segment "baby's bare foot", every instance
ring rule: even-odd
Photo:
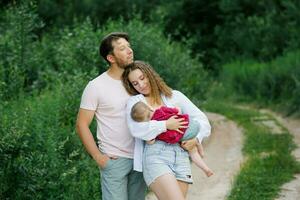
[[[206,171],[205,169],[205,172],[207,176],[208,177],[212,176],[214,174],[212,170],[211,169],[207,169]]]
[[[155,139],[151,139],[153,140],[146,141],[146,143],[151,145],[155,143]]]

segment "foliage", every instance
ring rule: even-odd
[[[42,23],[34,12],[35,8],[35,4],[25,3],[17,7],[11,7],[4,11],[3,19],[0,23],[0,32],[1,30],[0,39],[0,87],[1,93],[0,98],[4,100],[12,99],[19,96],[24,90],[28,90],[36,84],[35,81],[40,67],[38,63],[38,58],[33,50],[36,48],[34,41],[37,39],[37,35],[33,32],[42,27]]]
[[[210,1],[198,0],[179,0],[174,4],[168,3],[165,5],[166,9],[163,20],[165,21],[165,34],[171,34],[172,38],[177,40],[186,41],[186,38],[191,39],[192,45],[193,53],[202,55],[200,58],[206,68],[213,70],[218,75],[220,64],[225,63],[237,58],[246,58],[264,61],[268,61],[280,55],[285,51],[298,49],[300,45],[298,38],[300,31],[299,27],[300,21],[299,12],[300,6],[299,1],[294,0],[280,1],[275,0],[263,1],[233,0]]]
[[[7,103],[1,113],[0,144],[0,180],[0,199],[46,199],[75,199],[100,198],[99,181],[99,172],[92,160],[88,158],[74,130],[74,122],[79,103],[82,86],[86,83],[87,75],[81,74],[69,78],[66,82],[56,83],[56,88],[51,91],[44,91],[41,95]]]
[[[296,38],[295,32],[300,32],[298,26],[300,22],[299,18],[299,13],[296,14],[294,10],[299,10],[300,5],[298,1],[263,1],[256,2],[246,1],[230,1],[224,0],[220,5],[224,15],[225,25],[216,27],[215,32],[218,37],[217,43],[218,49],[220,49],[227,62],[233,55],[241,55],[242,57],[268,61],[283,53],[287,49],[294,47],[299,48],[299,43]]]
[[[223,69],[221,75],[221,79],[227,91],[231,91],[231,93],[237,93],[250,98],[267,103],[276,103],[281,105],[288,110],[289,113],[296,113],[300,111],[299,103],[300,95],[299,97],[300,65],[300,51],[288,53],[270,62],[260,63],[252,61],[237,61],[223,66]]]
[[[108,19],[116,20],[121,17],[126,20],[130,20],[135,15],[138,13],[142,16],[143,20],[148,21],[149,16],[152,9],[163,0],[111,0],[107,1],[99,0],[74,0],[70,1],[52,0],[26,0],[24,1],[30,2],[34,2],[37,6],[37,13],[42,20],[43,20],[45,24],[45,28],[48,30],[53,27],[59,27],[61,28],[67,26],[74,25],[74,19],[77,19],[77,21],[83,22],[88,16],[91,20],[94,25],[100,24],[101,25],[105,24]],[[12,3],[8,1],[3,1],[0,4],[0,8],[6,8],[4,7],[12,4]],[[16,5],[21,4],[24,0],[13,0],[13,4]]]
[[[166,7],[165,13],[163,18],[164,24],[165,33],[172,36],[171,37],[176,40],[178,40],[191,45],[192,55],[202,55],[198,58],[205,64],[204,66],[209,69],[216,67],[216,59],[220,59],[214,55],[217,50],[215,41],[216,37],[214,34],[214,29],[216,25],[224,23],[220,14],[221,12],[218,5],[218,1],[190,0],[178,0],[180,1],[170,2],[163,5]]]

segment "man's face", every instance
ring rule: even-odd
[[[133,51],[130,46],[129,42],[125,39],[123,37],[112,42],[113,50],[112,56],[114,57],[114,62],[121,68],[125,68],[128,64],[132,63],[134,58],[133,53]]]

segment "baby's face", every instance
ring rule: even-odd
[[[147,111],[145,113],[146,116],[145,117],[147,121],[150,121],[152,117],[154,112],[150,109],[147,109]]]
[[[150,121],[151,117],[152,119],[153,113],[154,113],[152,109],[149,109],[148,113],[149,117],[148,115]]]

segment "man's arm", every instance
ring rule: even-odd
[[[78,113],[76,125],[76,129],[79,136],[84,146],[87,151],[93,158],[100,167],[103,168],[105,167],[106,163],[110,158],[106,155],[101,153],[98,148],[89,127],[91,122],[92,122],[95,112],[95,111],[83,109],[80,108]]]

